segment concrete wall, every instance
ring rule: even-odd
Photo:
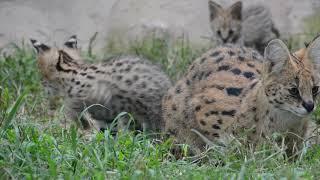
[[[154,28],[178,36],[183,33],[189,37],[192,42],[199,43],[208,42],[202,36],[210,36],[210,31],[208,23],[208,13],[207,0],[90,0],[0,0],[0,48],[11,42],[19,42],[23,39],[27,40],[31,37],[38,39],[42,41],[59,45],[69,36],[73,34],[77,34],[83,47],[86,48],[89,39],[95,32],[99,32],[96,50],[104,46],[107,38],[113,37],[118,35],[124,41],[134,38],[141,35]],[[245,6],[251,3],[263,3],[271,8],[275,21],[281,32],[288,33],[295,33],[301,31],[302,19],[313,12],[316,5],[320,6],[320,0],[243,0]],[[219,0],[220,3],[227,5],[231,4],[232,0]]]

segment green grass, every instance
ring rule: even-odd
[[[262,145],[254,151],[239,142],[235,141],[227,149],[222,152],[213,149],[196,157],[185,156],[181,159],[177,159],[169,152],[173,145],[171,139],[152,140],[149,136],[139,132],[122,131],[115,136],[110,135],[108,131],[104,133],[95,133],[89,138],[78,131],[75,126],[63,129],[60,125],[60,120],[64,118],[63,113],[63,106],[59,106],[54,115],[49,115],[47,98],[43,93],[35,60],[35,56],[30,48],[15,46],[15,51],[11,56],[0,57],[0,179],[81,179],[85,178],[104,179],[281,179],[320,179],[320,145],[312,148],[304,148],[295,162],[288,160],[282,148],[268,142]],[[190,43],[183,38],[171,43],[167,39],[147,38],[138,42],[134,42],[126,52],[143,56],[161,65],[173,80],[179,79],[193,59],[205,50],[191,48]],[[110,44],[112,52],[119,53],[120,51],[114,50]],[[316,111],[317,118],[320,113]]]

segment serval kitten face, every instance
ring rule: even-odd
[[[305,117],[311,113],[317,105],[318,101],[317,100],[320,82],[319,75],[319,69],[318,64],[320,61],[319,53],[320,54],[319,38],[313,41],[308,47],[291,54],[284,43],[278,40],[271,41],[266,49],[265,54],[266,59],[270,60],[269,67],[265,69],[267,75],[264,80],[264,84],[266,95],[270,104],[273,104],[275,108],[278,108],[282,110],[288,111],[298,116]]]
[[[235,3],[230,7],[226,9],[223,8],[218,4],[210,0],[209,0],[208,4],[209,4],[210,21],[210,25],[214,36],[216,41],[217,41],[218,45],[229,43],[239,43],[240,40],[241,42],[241,38],[242,9],[242,4],[241,2],[237,2]]]

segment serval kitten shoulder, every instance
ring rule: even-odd
[[[236,137],[245,132],[249,142],[255,144],[274,133],[287,133],[286,142],[288,149],[299,146],[301,142],[299,137],[304,137],[310,122],[311,114],[318,102],[320,79],[319,74],[320,66],[320,39],[318,36],[309,46],[291,54],[286,45],[280,40],[272,40],[266,48],[264,59],[255,51],[244,48],[235,48],[223,47],[211,50],[195,61],[190,67],[185,77],[178,81],[174,87],[170,88],[163,100],[165,127],[166,132],[170,134],[180,143],[190,144],[197,153],[204,148],[207,143],[228,144],[231,136]]]

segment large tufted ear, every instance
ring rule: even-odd
[[[37,51],[38,55],[40,53],[42,53],[46,51],[50,50],[50,47],[44,44],[39,42],[39,41],[32,39],[30,39],[31,42],[33,46]]]
[[[209,9],[210,17],[210,21],[214,20],[219,14],[223,9],[220,5],[215,2],[211,0],[208,1]]]
[[[228,9],[230,13],[231,14],[233,19],[240,20],[242,19],[242,2],[240,1],[238,1],[235,3]]]
[[[308,50],[308,56],[315,64],[318,70],[320,70],[320,35],[318,35],[309,45],[307,48]]]
[[[287,47],[282,41],[278,39],[273,39],[275,40],[270,41],[265,49],[264,56],[266,60],[270,62],[269,72],[276,72],[276,73],[281,71],[286,63],[290,58],[290,52]]]
[[[73,35],[70,37],[69,38],[64,44],[66,47],[74,49],[77,49],[77,36],[75,35]]]

